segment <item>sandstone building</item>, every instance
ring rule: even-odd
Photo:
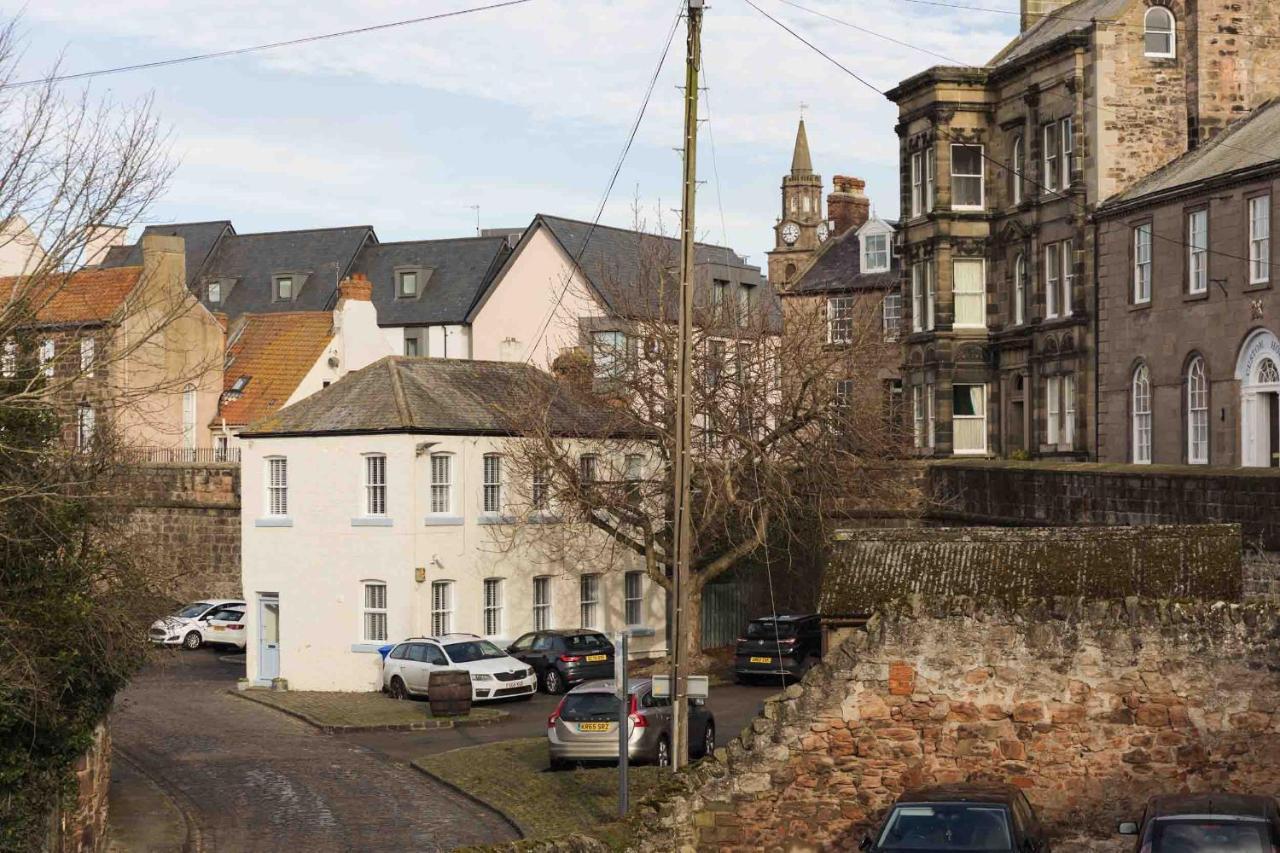
[[[1266,3],[1147,2],[1143,0],[1081,0],[1068,4],[1025,1],[1022,33],[984,67],[935,67],[908,79],[888,93],[900,110],[905,331],[903,376],[916,447],[921,455],[982,455],[1081,458],[1097,455],[1094,317],[1094,238],[1088,215],[1095,206],[1196,145],[1257,104],[1280,83],[1280,42],[1271,37],[1278,11]]]
[[[1276,194],[1280,187],[1280,103],[1272,102],[1108,202],[1098,210],[1098,308],[1099,458],[1104,461],[1280,468],[1280,344],[1273,292],[1277,257],[1272,233]]]

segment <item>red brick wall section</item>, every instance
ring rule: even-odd
[[[1092,836],[1060,848],[1098,851],[1124,848],[1111,833],[1117,820],[1137,815],[1149,794],[1186,789],[1280,791],[1280,609],[1270,605],[1180,605],[1134,601],[1090,604],[1044,603],[1011,614],[961,600],[873,620],[869,631],[850,634],[804,681],[767,702],[763,715],[726,748],[690,771],[684,791],[643,807],[637,825],[647,827],[634,849],[658,851],[691,845],[700,850],[737,851],[768,849],[851,850],[903,791],[917,786],[975,779],[1007,780],[1023,788],[1057,838]]]
[[[78,760],[75,766],[76,781],[75,796],[64,802],[57,818],[56,837],[48,847],[56,853],[98,853],[107,849],[107,814],[110,779],[111,739],[106,725],[99,725],[95,731],[92,745]]]

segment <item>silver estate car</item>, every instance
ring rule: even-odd
[[[566,694],[547,722],[550,768],[560,769],[574,762],[589,761],[616,761],[619,753],[619,703],[614,680],[585,682]],[[670,698],[653,696],[650,679],[638,679],[629,685],[630,711],[627,718],[629,728],[628,755],[630,760],[668,766],[671,759],[671,734],[672,712]],[[715,721],[703,700],[691,699],[689,713],[689,749],[691,758],[704,756],[715,749]]]

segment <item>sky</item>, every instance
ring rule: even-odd
[[[682,0],[532,0],[522,5],[253,54],[97,77],[87,83],[91,93],[127,105],[152,95],[177,166],[167,192],[146,218],[152,223],[230,219],[240,233],[368,223],[383,241],[474,235],[477,211],[481,227],[524,227],[537,212],[593,220]],[[834,174],[863,177],[877,215],[898,215],[896,108],[740,0],[713,0],[705,13],[702,117],[699,146],[698,235],[709,242],[726,243],[763,267],[779,211],[781,177],[787,172],[802,103],[815,167],[830,189]],[[6,15],[19,17],[27,48],[19,70],[30,77],[47,73],[59,60],[61,73],[74,73],[332,32],[483,5],[489,0],[116,0],[107,7],[88,0],[43,0],[21,6],[0,0]],[[816,15],[781,0],[755,0],[756,4],[882,91],[933,64],[982,64],[1017,32],[1017,14],[966,11],[903,0],[794,0]],[[678,232],[684,36],[682,21],[636,138],[601,218],[603,224]],[[953,0],[1017,13],[1011,0]]]

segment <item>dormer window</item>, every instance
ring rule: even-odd
[[[242,393],[249,383],[251,377],[246,375],[242,375],[235,380],[231,388],[229,389],[230,393],[238,395]]]
[[[294,276],[290,275],[275,276],[274,282],[273,297],[275,301],[292,301],[294,297],[295,287]]]
[[[1144,19],[1144,52],[1147,57],[1160,58],[1173,58],[1175,54],[1174,27],[1174,17],[1171,11],[1163,7],[1153,6],[1147,10]]]
[[[222,300],[222,286],[220,281],[209,282],[206,288],[206,300],[211,304],[220,304]]]
[[[410,270],[397,273],[397,296],[401,298],[414,298],[418,297],[419,278],[416,270]]]
[[[862,271],[867,273],[887,271],[890,267],[890,260],[889,245],[890,235],[886,233],[865,235],[862,239]]]

